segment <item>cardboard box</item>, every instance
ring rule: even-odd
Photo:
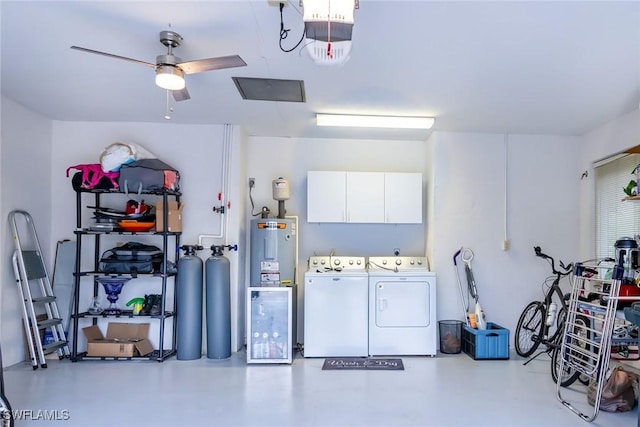
[[[181,216],[184,205],[175,201],[169,201],[168,204],[169,208],[168,213],[168,227],[167,231],[172,232],[182,232],[182,216]],[[159,201],[156,205],[156,231],[160,232],[164,231],[164,210],[163,201]]]
[[[95,325],[83,328],[83,332],[87,340],[87,356],[110,357],[121,357],[125,358],[137,356],[145,356],[154,351],[153,345],[148,339],[149,323],[131,323],[109,322],[107,329],[107,336],[104,337],[99,327]]]
[[[479,330],[471,328],[467,325],[463,325],[462,336],[462,350],[475,360],[482,359],[509,359],[509,330],[497,324],[491,322],[487,322],[487,330]]]

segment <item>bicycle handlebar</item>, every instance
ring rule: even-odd
[[[456,267],[457,267],[457,262],[456,260],[458,256],[459,256],[463,249],[462,246],[458,251],[457,250],[453,256],[453,262]]]
[[[553,274],[564,276],[569,274],[572,270],[573,266],[573,263],[566,265],[560,259],[559,262],[560,268],[566,271],[562,272],[555,269],[555,262],[554,258],[542,252],[540,246],[535,246],[534,251],[537,256],[550,261],[551,266]]]

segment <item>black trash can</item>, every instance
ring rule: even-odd
[[[461,338],[463,322],[458,320],[439,320],[440,352],[446,354],[457,354],[461,352]]]

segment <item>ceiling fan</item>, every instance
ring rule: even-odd
[[[79,50],[85,52],[102,55],[114,58],[138,63],[155,69],[156,75],[155,82],[160,87],[172,91],[173,96],[176,101],[182,101],[190,99],[184,78],[184,74],[191,74],[227,68],[241,67],[247,65],[243,59],[237,55],[211,58],[189,61],[184,61],[173,54],[173,49],[179,46],[183,39],[178,33],[171,31],[161,31],[159,35],[161,43],[167,47],[167,53],[163,55],[157,55],[155,64],[139,60],[77,46],[71,46],[71,49]]]

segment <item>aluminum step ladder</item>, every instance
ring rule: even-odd
[[[43,368],[47,367],[45,355],[57,352],[60,359],[71,356],[67,339],[62,324],[62,319],[59,313],[56,301],[43,259],[41,249],[32,217],[28,212],[21,210],[15,210],[9,213],[9,220],[16,249],[12,258],[14,272],[22,303],[23,323],[32,366],[34,370],[39,366]],[[40,338],[40,330],[51,331],[52,341],[44,346]],[[35,310],[42,311],[40,321]]]

